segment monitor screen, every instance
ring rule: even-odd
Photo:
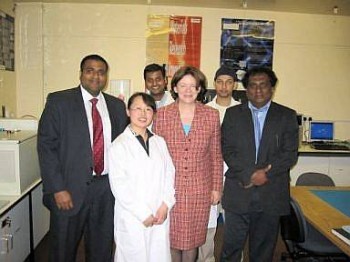
[[[310,137],[310,141],[330,141],[334,139],[334,123],[329,121],[311,121],[310,124],[310,134],[309,132]]]

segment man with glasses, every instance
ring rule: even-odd
[[[112,142],[125,128],[127,124],[127,116],[124,102],[102,92],[106,85],[108,72],[108,65],[104,58],[98,55],[87,55],[80,63],[80,85],[74,88],[49,94],[39,123],[38,134],[38,151],[43,187],[43,202],[50,211],[50,261],[75,261],[77,250],[80,240],[84,235],[86,261],[111,261],[113,245],[113,230],[114,198],[111,192],[108,177],[108,149]]]
[[[222,126],[222,147],[224,159],[229,168],[225,175],[225,182],[222,203],[225,211],[224,240],[221,262],[232,261],[240,261],[245,242],[249,235],[249,261],[272,261],[274,250],[278,235],[280,216],[289,214],[290,209],[289,202],[289,170],[297,162],[298,138],[298,125],[295,111],[272,101],[272,97],[274,93],[277,80],[275,73],[270,69],[262,67],[249,69],[242,81],[247,93],[248,102],[229,108],[226,112]]]

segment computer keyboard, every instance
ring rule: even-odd
[[[340,144],[329,143],[325,143],[315,144],[317,143],[313,144],[312,143],[311,147],[317,150],[331,150],[346,151],[350,151],[350,148],[348,146]]]

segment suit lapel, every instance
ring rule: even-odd
[[[76,92],[74,97],[75,101],[74,105],[75,107],[73,110],[72,114],[76,114],[78,119],[81,121],[81,127],[83,131],[84,129],[84,134],[87,134],[89,138],[89,132],[88,121],[85,108],[84,101],[81,92],[80,87],[77,87]]]
[[[265,121],[262,135],[260,145],[259,156],[267,152],[269,143],[268,141],[270,141],[272,135],[273,137],[274,133],[270,131],[277,127],[276,126],[278,122],[279,115],[274,103],[272,101],[271,104],[267,113]]]
[[[193,119],[191,125],[190,131],[188,135],[190,138],[190,136],[194,136],[197,129],[197,127],[200,123],[199,124],[200,119],[202,119],[204,117],[203,114],[202,106],[197,102],[196,103],[195,110]],[[205,128],[204,126],[203,128]]]
[[[111,97],[104,93],[102,93],[105,99],[109,116],[109,117],[111,124],[111,141],[114,141],[115,138],[125,130],[126,124],[126,114],[124,119],[124,116],[125,112],[121,111],[125,109],[117,103],[111,99]]]
[[[246,142],[247,142],[247,146],[248,152],[252,152],[253,155],[255,160],[255,144],[254,125],[253,123],[251,111],[248,106],[248,103],[247,103],[242,106],[242,120],[240,124],[242,125],[242,130],[246,130],[246,137],[248,138]]]
[[[182,140],[184,140],[186,136],[185,132],[184,132],[181,120],[178,102],[176,102],[171,105],[170,106],[169,110],[171,111],[171,115],[173,118],[167,120],[167,124],[170,125],[172,125],[172,129],[176,137],[181,137]],[[190,130],[190,132],[189,135],[191,132]],[[192,130],[192,127],[191,128]]]
[[[115,130],[117,130],[117,126],[118,122],[116,118],[117,118],[117,114],[114,112],[113,111],[110,100],[109,100],[108,96],[107,96],[103,93],[102,93],[105,99],[109,116],[109,117],[111,124],[111,136],[112,142],[116,136],[115,133],[116,133]]]
[[[86,141],[83,145],[88,145],[89,151],[92,155],[91,146],[91,144],[89,128],[87,116],[85,108],[84,101],[82,96],[80,87],[76,87],[74,97],[73,107],[70,114],[74,115],[74,119],[75,119],[74,123],[77,123],[77,128],[79,128],[82,139]]]

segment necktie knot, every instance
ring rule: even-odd
[[[93,106],[97,106],[96,105],[98,101],[98,99],[97,98],[93,98],[89,101],[91,102]]]

